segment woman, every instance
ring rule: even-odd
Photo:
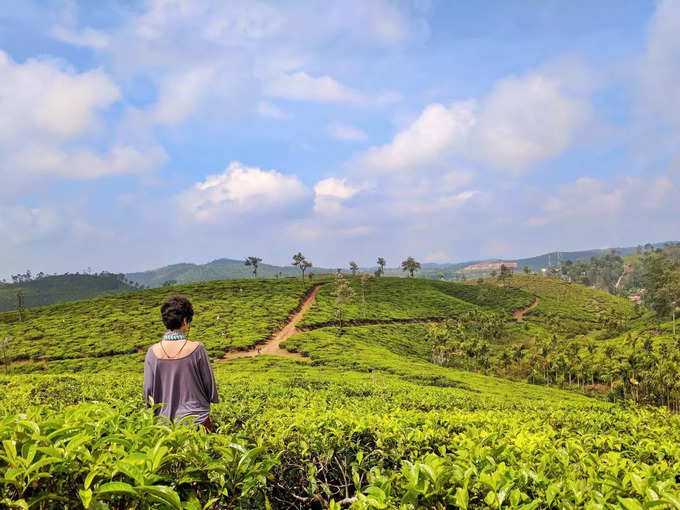
[[[146,355],[144,374],[144,395],[149,406],[151,398],[154,403],[163,403],[162,407],[158,408],[157,413],[167,417],[171,421],[193,416],[195,424],[204,426],[209,432],[212,427],[210,420],[210,404],[218,402],[217,388],[207,352],[202,342],[188,341],[187,335],[194,313],[192,305],[186,297],[177,295],[167,299],[161,307],[162,320],[167,330],[161,341],[149,348]]]

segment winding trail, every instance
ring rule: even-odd
[[[263,354],[274,355],[291,358],[304,359],[310,359],[298,353],[292,352],[280,346],[280,344],[294,335],[301,331],[295,327],[316,300],[316,295],[322,284],[315,286],[309,294],[301,303],[296,312],[291,315],[286,323],[273,335],[264,343],[257,345],[252,349],[245,351],[230,351],[221,359],[224,361],[245,357],[253,357]]]
[[[517,310],[513,313],[513,318],[517,320],[522,320],[522,319],[526,313],[533,309],[537,307],[541,300],[537,297],[535,301],[529,306],[528,307]]]

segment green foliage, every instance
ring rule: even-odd
[[[344,302],[348,323],[340,338],[335,327],[318,327],[291,337],[284,346],[312,357],[309,362],[264,355],[213,364],[221,401],[211,411],[217,434],[160,421],[142,402],[142,348],[150,345],[160,334],[158,307],[169,291],[160,289],[30,310],[25,324],[10,314],[0,314],[0,337],[12,336],[12,355],[35,346],[34,357],[48,361],[12,363],[0,382],[0,506],[12,508],[167,508],[190,509],[225,508],[441,509],[446,508],[680,508],[680,418],[662,409],[598,400],[573,392],[505,380],[474,372],[501,373],[505,363],[532,368],[532,380],[554,384],[565,374],[561,359],[580,359],[583,379],[601,377],[595,369],[609,359],[627,358],[636,372],[623,372],[637,383],[625,387],[626,398],[641,401],[642,389],[672,384],[679,368],[672,357],[668,323],[660,325],[656,337],[642,328],[633,335],[597,341],[593,337],[611,328],[611,316],[643,328],[645,320],[629,302],[580,286],[540,277],[512,276],[506,286],[457,284],[417,279],[344,279],[346,290],[363,291],[362,298]],[[269,335],[298,304],[306,290],[298,280],[249,280],[183,285],[171,290],[190,296],[197,311],[191,335],[218,352],[231,345],[248,345]],[[333,320],[334,284],[322,278],[318,299],[304,320],[319,325]],[[431,363],[434,345],[442,345],[463,359],[467,371]],[[573,311],[586,333],[566,342],[573,329],[554,320],[568,319]],[[96,358],[115,343],[130,347],[129,354]],[[511,313],[532,303],[538,295],[541,303],[517,323]],[[58,360],[65,353],[93,356]],[[383,324],[355,325],[364,320],[389,321]]]
[[[408,257],[406,260],[402,261],[401,266],[402,271],[407,272],[411,278],[414,276],[414,272],[421,268],[421,264],[412,257]]]
[[[131,291],[135,288],[131,283],[125,281],[116,274],[103,273],[101,274],[68,274],[42,277],[15,284],[0,285],[0,311],[16,310],[17,304],[17,291],[22,291],[25,308],[29,308],[48,305],[60,302],[79,300]]]
[[[627,323],[641,316],[642,312],[631,302],[599,290],[553,278],[531,275],[514,275],[507,280],[506,286],[518,288],[539,297],[540,301],[539,305],[528,313],[531,317],[549,331],[570,337],[591,332],[595,330],[605,330],[609,328],[608,324],[609,317],[614,317],[619,323],[610,336],[616,336],[619,326],[625,327]]]
[[[363,300],[349,303],[345,306],[345,318],[350,321],[373,320],[440,318],[455,317],[470,311],[479,310],[493,311],[508,315],[515,310],[529,305],[535,298],[522,290],[470,285],[421,279],[409,279],[386,277],[365,280],[363,283],[354,279],[348,283]],[[317,301],[301,321],[302,326],[327,324],[334,320],[334,300],[330,286],[324,286],[317,295]]]
[[[48,360],[133,353],[145,349],[159,338],[163,331],[159,310],[162,303],[170,294],[184,294],[192,301],[196,313],[190,333],[191,339],[203,341],[211,355],[220,355],[231,349],[244,349],[265,340],[298,304],[301,296],[308,290],[293,279],[279,280],[230,280],[175,286],[170,290],[162,288],[26,310],[26,321],[19,322],[14,312],[0,313],[0,337],[13,336],[10,359]]]

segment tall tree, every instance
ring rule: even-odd
[[[385,259],[382,257],[378,257],[377,262],[378,267],[377,276],[381,276],[384,274],[384,270],[386,263]]]
[[[356,274],[359,268],[358,264],[354,261],[350,261],[349,265],[350,271],[351,271],[353,276],[356,276]]]
[[[332,292],[332,296],[335,297],[335,310],[338,323],[338,337],[342,332],[342,328],[345,311],[345,304],[355,298],[355,290],[350,286],[342,273],[337,273],[335,279],[335,287]]]
[[[257,257],[253,256],[248,256],[250,257],[247,257],[244,263],[245,266],[249,266],[253,268],[252,275],[253,273],[253,277],[256,277],[257,275],[258,264],[262,261],[262,258]]]
[[[508,278],[512,277],[512,269],[504,264],[500,264],[500,273],[498,276],[499,281],[501,281],[502,285],[505,285]]]
[[[312,267],[312,263],[307,260],[301,252],[296,253],[298,254],[293,255],[293,260],[292,265],[297,267],[300,269],[302,276],[302,280],[304,280],[305,271],[310,267]]]
[[[421,268],[421,264],[412,257],[408,257],[406,260],[402,261],[401,266],[402,270],[409,273],[410,277],[414,277],[414,272]]]

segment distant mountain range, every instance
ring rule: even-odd
[[[244,265],[244,260],[221,258],[205,264],[181,263],[146,271],[123,274],[102,273],[97,275],[81,274],[47,275],[15,283],[0,283],[0,311],[15,310],[17,306],[17,292],[21,290],[26,308],[131,291],[142,287],[158,287],[167,284],[178,284],[223,279],[247,278],[252,276],[252,268]],[[424,263],[416,275],[423,278],[461,279],[461,268],[475,264],[487,262],[513,262],[517,264],[517,272],[527,265],[534,272],[550,265],[557,265],[558,261],[575,261],[601,257],[609,253],[613,249],[595,249],[575,252],[553,252],[527,258],[502,260],[498,259],[478,260],[455,263]],[[259,264],[257,277],[268,278],[299,276],[300,272],[296,267]],[[638,247],[620,247],[614,249],[617,255],[626,256],[637,254]],[[405,276],[400,267],[389,267],[385,269],[386,276]],[[311,272],[316,274],[335,273],[336,268],[312,267]],[[377,266],[359,268],[361,272],[375,272]],[[663,248],[667,243],[655,243],[652,248]],[[342,271],[350,272],[346,265]]]
[[[152,287],[160,286],[167,282],[186,283],[221,279],[244,278],[252,276],[252,269],[244,264],[243,260],[221,258],[205,264],[180,263],[152,270],[125,274],[127,279],[142,285]],[[519,259],[497,259],[477,260],[455,263],[422,263],[421,271],[416,274],[420,277],[437,278],[441,275],[448,279],[460,276],[459,270],[467,266],[484,262],[516,262],[520,271],[526,265],[534,272],[550,265],[557,265],[558,261],[575,261],[601,257],[611,252],[612,248],[567,252],[552,252],[532,257]],[[298,276],[300,272],[296,267],[270,265],[261,263],[258,268],[258,277],[268,278]],[[614,248],[616,254],[624,257],[637,253],[638,246]],[[385,269],[386,276],[403,276],[404,274],[400,267],[389,267]],[[336,268],[313,267],[312,272],[317,274],[335,272]],[[377,266],[359,268],[363,272],[375,272]],[[663,248],[667,243],[653,243],[654,248]],[[342,271],[349,272],[346,265]]]

